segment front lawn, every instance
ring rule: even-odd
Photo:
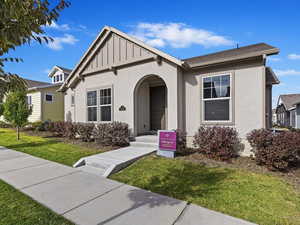
[[[253,222],[262,225],[289,224],[293,225],[300,224],[300,193],[296,191],[293,187],[281,179],[277,177],[269,175],[250,172],[242,169],[234,169],[218,167],[210,168],[182,160],[178,159],[173,160],[154,156],[150,156],[136,162],[126,169],[118,173],[111,176],[112,179],[155,192],[183,200]]]
[[[9,185],[2,181],[0,181],[0,224],[3,225],[64,225],[72,225],[72,223],[48,209],[33,200],[15,189]]]
[[[37,136],[31,136],[21,133],[21,140],[17,141],[15,131],[10,129],[0,129],[0,145],[8,148],[26,153],[35,156],[42,158],[60,163],[71,166],[77,161],[81,158],[84,157],[102,152],[102,149],[94,149],[72,144],[64,143],[54,138],[45,138]]]

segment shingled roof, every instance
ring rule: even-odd
[[[208,65],[218,63],[235,60],[241,59],[249,57],[253,57],[263,55],[263,54],[268,55],[278,54],[279,53],[279,49],[267,44],[263,43],[260,43],[256,44],[227,50],[214,53],[201,56],[194,57],[185,59],[182,60],[191,67],[196,67]]]
[[[288,111],[290,109],[293,108],[296,103],[300,102],[300,94],[288,94],[284,95],[280,95],[279,98],[279,100],[280,98],[282,103]]]
[[[28,79],[24,79],[28,86],[28,88],[30,88],[42,86],[49,85],[50,83],[39,81],[32,80]]]

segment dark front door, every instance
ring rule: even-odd
[[[161,130],[166,129],[166,102],[166,87],[164,86],[157,86],[155,87],[150,87],[150,120],[151,130]]]

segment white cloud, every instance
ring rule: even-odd
[[[67,24],[62,24],[60,25],[56,23],[55,23],[53,20],[51,24],[46,26],[46,28],[58,30],[62,31],[66,31],[70,30],[70,26]]]
[[[268,60],[273,62],[277,62],[281,60],[281,58],[277,57],[269,57]]]
[[[275,73],[279,76],[285,76],[296,75],[300,75],[300,71],[299,71],[292,69],[289,69],[285,70],[274,70]]]
[[[63,44],[65,44],[74,45],[77,41],[78,43],[78,39],[77,39],[72,35],[68,34],[64,34],[64,36],[60,37],[55,37],[53,38],[53,42],[49,42],[47,46],[51,49],[55,50],[59,50],[63,49]]]
[[[211,47],[229,45],[233,45],[234,43],[233,41],[223,36],[217,35],[214,33],[203,29],[193,28],[183,23],[138,23],[130,33],[130,34],[139,39],[152,46],[157,47],[161,47],[170,46],[174,48],[183,48],[188,47],[194,44],[201,45],[205,47]]]
[[[300,59],[300,55],[298,54],[289,54],[288,57],[289,59],[294,60],[299,60]]]
[[[52,69],[47,68],[49,69],[45,69],[43,72],[47,74],[49,74],[51,70]]]

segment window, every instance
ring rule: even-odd
[[[26,96],[27,105],[32,105],[32,96]]]
[[[112,89],[110,88],[104,88],[97,91],[91,91],[87,92],[87,120],[90,122],[94,122],[98,121],[101,122],[105,122],[112,121]],[[96,100],[99,99],[99,102]]]
[[[203,78],[203,111],[204,121],[230,121],[230,117],[231,93],[231,76],[228,74],[225,75],[206,77]]]
[[[53,94],[46,94],[45,97],[45,101],[48,102],[53,102]]]
[[[87,111],[88,115],[87,116],[87,120],[90,122],[96,122],[97,120],[97,91],[91,91],[87,92]]]
[[[112,113],[111,106],[112,108],[111,101],[111,88],[106,88],[108,89],[101,89],[100,92],[100,115],[101,121],[111,121],[111,111]]]
[[[71,106],[74,106],[75,104],[75,96],[73,95],[71,95]]]
[[[60,81],[63,81],[63,77],[61,73],[60,77]]]

